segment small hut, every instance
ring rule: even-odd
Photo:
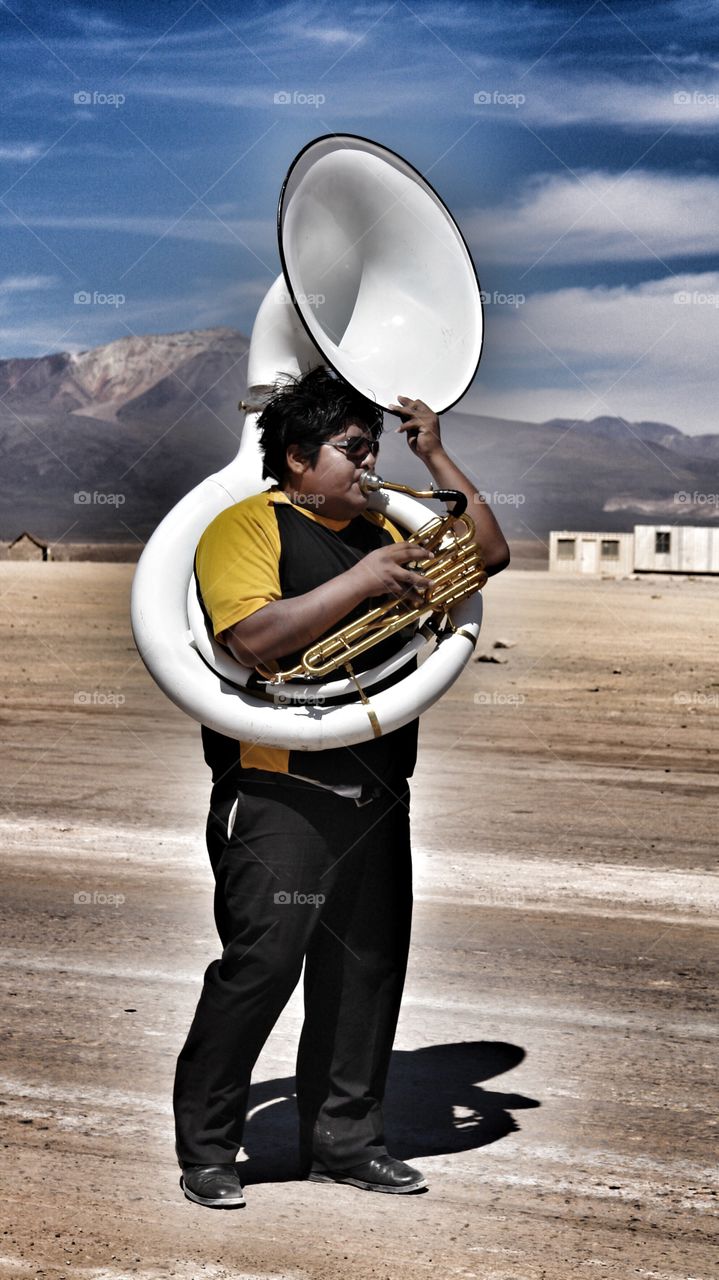
[[[562,531],[550,531],[550,550],[549,569],[553,572],[576,574],[606,575],[619,578],[631,574],[633,566],[634,534],[629,532]]]
[[[8,559],[13,560],[29,561],[33,560],[44,561],[51,559],[49,544],[36,537],[27,531],[24,531],[10,543],[7,553]]]
[[[719,575],[719,526],[651,525],[635,525],[632,532],[584,531],[550,531],[549,571],[558,573],[621,576],[644,573]]]

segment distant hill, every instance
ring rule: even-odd
[[[0,361],[0,537],[7,539],[26,527],[44,538],[57,539],[76,521],[68,537],[77,541],[128,539],[128,528],[144,541],[161,518],[193,485],[228,462],[237,450],[242,423],[237,401],[245,394],[248,339],[234,330],[220,328],[197,332],[124,338],[88,352]],[[77,493],[100,494],[109,501],[75,502]]]
[[[217,328],[202,331],[124,338],[87,352],[0,361],[0,539],[11,539],[26,527],[41,538],[77,541],[146,539],[164,514],[201,479],[226,464],[236,452],[243,421],[237,403],[246,393],[247,337],[232,329]],[[542,423],[511,421],[453,411],[442,420],[446,446],[491,500],[503,528],[510,538],[545,538],[550,528],[626,530],[636,522],[707,523],[719,516],[719,508],[693,496],[719,492],[719,435],[688,436],[673,426],[651,422],[627,423],[609,416],[576,423],[561,418]],[[392,434],[389,418],[377,469],[385,476],[422,487],[426,470],[410,454],[403,439]],[[75,501],[75,494],[100,495],[89,501]]]

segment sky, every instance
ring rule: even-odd
[[[39,4],[0,0],[0,358],[89,349],[123,336],[228,326],[249,334],[257,307],[279,269],[275,214],[281,183],[294,156],[312,137],[333,132],[361,133],[399,152],[426,176],[449,205],[471,248],[485,297],[485,344],[479,370],[461,408],[525,421],[612,416],[670,423],[691,434],[717,431],[717,342],[719,319],[719,0],[636,0],[447,4],[434,0],[356,5],[205,2]]]

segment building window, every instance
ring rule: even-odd
[[[557,555],[559,559],[574,559],[575,555],[575,539],[571,538],[559,538],[557,541]]]
[[[670,552],[670,543],[671,535],[669,531],[655,531],[655,554],[665,554]]]
[[[618,540],[605,540],[607,539],[601,541],[601,557],[604,559],[619,559],[619,547],[620,545]]]

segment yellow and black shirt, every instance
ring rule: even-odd
[[[348,569],[374,549],[402,540],[404,535],[381,513],[367,511],[350,521],[338,521],[293,504],[284,492],[276,488],[255,495],[224,510],[208,526],[198,544],[195,566],[202,601],[216,636],[272,601],[303,595]],[[214,784],[222,781],[234,789],[245,771],[255,769],[304,777],[330,787],[372,783],[391,776],[411,777],[416,759],[418,719],[386,736],[354,746],[310,752],[268,747],[249,742],[238,742],[203,726],[205,759],[212,770]],[[378,664],[402,648],[408,636],[400,632],[352,662],[357,672]],[[366,600],[331,630],[363,615],[376,601]],[[373,689],[378,692],[412,670],[409,664]],[[294,665],[301,654],[287,654],[278,659],[281,667]]]

